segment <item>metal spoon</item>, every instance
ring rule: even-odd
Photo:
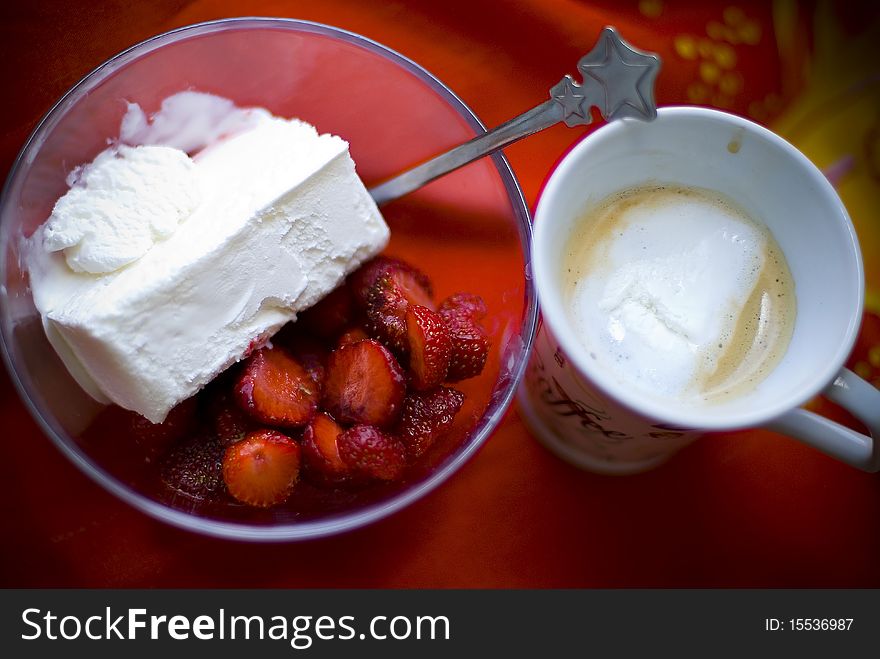
[[[550,99],[528,111],[473,139],[408,170],[370,189],[370,193],[379,206],[411,192],[441,176],[532,134],[561,122],[570,127],[590,124],[592,120],[590,108],[596,106],[606,121],[629,116],[641,120],[652,120],[657,116],[653,85],[662,63],[658,55],[634,48],[622,39],[613,27],[605,27],[593,49],[579,60],[577,67],[584,79],[583,83],[576,82],[570,75],[566,75],[550,89]]]

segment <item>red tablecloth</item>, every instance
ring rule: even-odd
[[[880,477],[858,472],[785,438],[756,430],[698,441],[657,471],[624,479],[589,475],[558,460],[531,440],[514,408],[478,455],[438,491],[390,519],[350,534],[316,542],[268,546],[239,544],[200,537],[162,525],[119,502],[80,474],[37,429],[4,374],[0,380],[0,414],[4,483],[0,586],[466,587],[765,586],[880,586]],[[542,100],[551,85],[591,47],[602,24],[616,24],[630,41],[660,53],[665,60],[657,94],[661,103],[703,103],[729,109],[766,123],[794,141],[837,181],[859,232],[866,257],[870,305],[876,313],[880,271],[877,212],[879,135],[876,66],[860,54],[877,44],[879,22],[865,2],[826,8],[788,3],[634,1],[426,2],[170,0],[148,2],[98,0],[86,3],[6,2],[0,12],[0,78],[5,98],[0,110],[0,171],[5,173],[31,128],[62,92],[106,57],[149,36],[184,24],[235,15],[289,16],[332,24],[369,36],[416,60],[446,82],[489,125],[495,125]],[[556,127],[506,150],[531,204],[553,163],[583,131]],[[873,315],[852,365],[869,378],[880,372],[880,322]],[[835,113],[841,108],[856,108],[844,118]]]

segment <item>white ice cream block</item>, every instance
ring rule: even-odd
[[[267,337],[336,287],[347,274],[385,247],[390,230],[358,176],[344,139],[320,134],[302,121],[278,119],[262,111],[251,111],[248,129],[203,148],[188,167],[178,149],[161,147],[181,177],[168,181],[160,175],[162,154],[142,152],[155,146],[121,147],[96,159],[112,165],[107,171],[82,170],[68,195],[76,196],[76,205],[63,198],[57,204],[66,212],[54,214],[30,239],[29,268],[34,298],[50,341],[85,390],[160,423],[174,405],[189,397],[249,351],[254,341]],[[145,165],[155,179],[166,184],[137,186],[126,162]],[[104,207],[99,226],[87,222],[96,205]],[[192,190],[178,184],[188,180]]]

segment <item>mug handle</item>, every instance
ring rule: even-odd
[[[766,425],[768,429],[788,435],[833,457],[859,469],[869,472],[880,472],[880,455],[875,440],[880,439],[880,391],[848,369],[842,368],[835,380],[821,393],[844,408],[860,420],[869,430],[870,436],[860,433],[812,412],[799,408],[790,411]]]

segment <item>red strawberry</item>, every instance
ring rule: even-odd
[[[316,411],[319,398],[319,387],[303,366],[280,347],[260,349],[251,356],[238,378],[234,390],[237,404],[255,419],[266,424],[287,427],[295,427],[303,425],[309,421]]]
[[[430,295],[430,290],[421,285],[417,276],[408,271],[391,269],[376,280],[368,292],[366,310],[368,331],[399,354],[406,355],[408,348],[406,322],[406,312],[410,305],[417,304],[433,310],[435,307]]]
[[[350,322],[355,313],[354,300],[349,288],[343,284],[333,290],[313,306],[303,312],[298,320],[307,329],[316,336],[329,339],[337,336]]]
[[[420,305],[415,304],[409,306],[405,315],[410,358],[409,365],[413,388],[420,390],[427,390],[440,384],[446,379],[452,348],[449,333],[442,319],[436,312]]]
[[[344,462],[358,474],[369,478],[387,481],[397,480],[402,474],[406,465],[406,453],[403,444],[391,435],[384,433],[376,427],[368,425],[356,425],[341,434],[337,441],[340,456]]]
[[[223,482],[221,474],[221,465],[224,448],[218,438],[211,436],[190,437],[177,444],[164,456],[160,469],[160,477],[165,486],[175,493],[185,495],[200,500],[210,500],[219,496],[222,491]]]
[[[431,282],[426,275],[414,267],[402,261],[385,257],[377,257],[360,267],[349,279],[355,303],[367,313],[367,330],[374,336],[401,355],[405,355],[407,350],[405,319],[406,309],[410,303],[420,304],[434,310]]]
[[[465,399],[464,394],[455,389],[441,386],[427,391],[410,393],[404,401],[402,415],[396,430],[396,434],[405,446],[410,459],[418,458],[445,432],[450,428]]]
[[[370,291],[380,278],[392,272],[397,272],[399,281],[403,289],[410,291],[415,295],[420,297],[426,293],[429,301],[432,296],[432,288],[431,283],[427,276],[413,266],[400,260],[382,256],[378,256],[365,263],[349,277],[349,285],[356,305],[365,310],[368,306]],[[421,302],[417,302],[427,306],[432,306]]]
[[[212,397],[208,411],[213,429],[215,434],[224,446],[234,443],[242,439],[253,427],[253,423],[250,417],[238,407],[230,391],[223,389],[216,392]]]
[[[368,297],[368,304],[366,312],[367,320],[367,329],[369,333],[400,355],[405,357],[408,349],[405,316],[408,303],[402,295],[393,285],[388,278],[383,278],[375,284]]]
[[[376,281],[389,269],[399,263],[397,260],[382,256],[377,256],[363,264],[348,277],[348,284],[352,293],[355,303],[360,309],[365,310],[368,302],[369,293]]]
[[[450,296],[441,302],[438,310],[442,313],[448,315],[463,316],[469,318],[474,321],[478,321],[486,316],[487,310],[484,300],[480,296],[470,293],[460,292]]]
[[[197,416],[197,399],[193,397],[183,401],[170,411],[163,422],[155,424],[135,412],[126,411],[127,418],[131,435],[136,443],[145,451],[148,457],[156,457],[173,443],[195,432],[198,421]]]
[[[325,375],[325,367],[328,354],[323,345],[316,338],[300,332],[296,337],[291,337],[287,345],[288,351],[306,370],[318,386],[322,386]]]
[[[320,482],[335,481],[343,478],[349,473],[349,468],[340,456],[337,441],[344,429],[330,416],[325,413],[318,413],[305,428],[301,442],[303,461],[308,473]]]
[[[486,332],[478,322],[486,313],[485,304],[479,296],[460,293],[448,298],[442,302],[438,312],[447,326],[452,344],[452,352],[446,381],[453,382],[473,377],[482,373],[489,351],[490,341]]]
[[[342,423],[359,423],[387,427],[396,421],[405,392],[405,380],[402,370],[389,350],[375,340],[369,339],[341,347],[332,352],[328,361],[323,400],[325,409]]]
[[[222,458],[222,476],[228,490],[234,498],[244,503],[258,507],[268,507],[281,503],[287,499],[298,479],[300,464],[300,446],[288,437],[274,430],[261,430],[249,434],[241,441],[227,448]]]
[[[369,336],[365,330],[362,327],[356,326],[347,330],[341,334],[337,342],[337,347],[340,347],[354,343],[367,339]]]

